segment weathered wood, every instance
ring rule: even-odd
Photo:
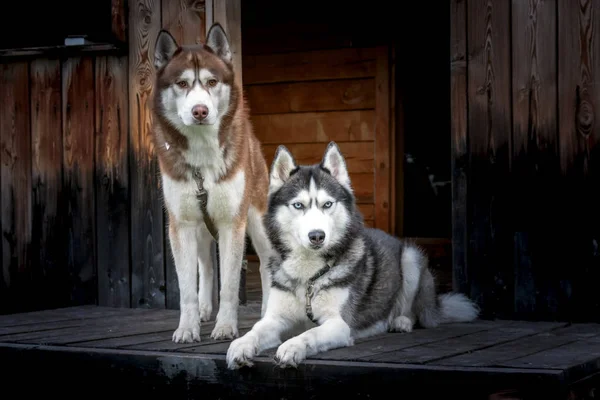
[[[350,111],[316,112],[274,114],[252,115],[251,118],[255,133],[263,145],[275,145],[293,143],[327,143],[332,140],[338,142],[369,141],[375,139],[375,110],[352,110]]]
[[[89,57],[67,59],[62,66],[63,171],[63,189],[67,208],[64,221],[67,231],[67,267],[69,274],[71,304],[96,304],[97,281],[95,259],[96,251],[95,247],[94,186],[94,86],[93,59]]]
[[[34,300],[30,298],[34,292],[30,276],[32,264],[30,249],[32,237],[31,154],[30,118],[24,117],[29,114],[29,64],[24,62],[3,63],[0,69],[0,98],[3,104],[0,113],[0,182],[2,186],[0,197],[0,231],[2,236],[0,241],[2,276],[0,288],[2,295],[0,308],[9,311],[19,311],[29,308]]]
[[[31,257],[34,264],[32,271],[37,283],[30,288],[38,293],[34,296],[43,302],[42,308],[47,309],[68,305],[70,297],[69,276],[66,261],[65,241],[67,237],[64,227],[65,210],[62,189],[62,111],[61,88],[61,60],[40,58],[31,62],[30,69],[31,100],[30,105],[31,118],[32,186],[32,236]]]
[[[375,82],[376,87],[375,92],[375,111],[376,115],[375,132],[374,160],[375,198],[375,227],[389,233],[392,233],[391,214],[391,194],[395,189],[395,183],[391,179],[391,150],[390,113],[391,101],[390,97],[391,93],[390,80],[389,54],[390,48],[383,46],[377,49],[377,54],[376,58],[377,62]]]
[[[252,115],[275,113],[282,113],[316,111],[329,111],[371,109],[375,108],[375,81],[374,78],[335,80],[325,81],[256,85],[246,85],[245,92]]]
[[[538,353],[561,346],[580,339],[589,338],[600,335],[600,327],[596,324],[583,324],[583,326],[577,325],[568,326],[548,331],[524,338],[510,341],[506,343],[484,348],[436,361],[435,365],[460,366],[497,366],[501,363]]]
[[[345,49],[336,49],[278,54],[251,55],[243,57],[244,75],[244,85],[264,83],[296,82],[303,81],[341,79],[374,77],[376,72],[376,48],[347,48]]]
[[[116,40],[123,43],[127,41],[127,13],[126,0],[111,0],[111,11],[112,29],[112,33]]]
[[[467,262],[471,296],[481,306],[483,317],[494,315],[501,318],[512,310],[514,301],[512,256],[513,239],[510,229],[511,218],[510,201],[513,196],[509,187],[511,121],[510,64],[510,3],[501,1],[474,0],[467,2],[467,15],[476,17],[468,19],[467,40],[469,61],[467,67],[469,104],[468,108],[469,184],[467,213],[470,225],[468,258]]]
[[[581,0],[574,6],[570,1],[558,0],[558,131],[560,147],[560,160],[562,183],[559,187],[561,197],[556,209],[561,210],[555,221],[556,227],[555,234],[562,236],[554,258],[559,264],[573,266],[560,274],[549,274],[548,282],[559,280],[560,286],[550,293],[556,313],[576,321],[600,321],[600,297],[594,283],[600,279],[600,232],[598,228],[600,224],[600,193],[598,189],[600,182],[600,84],[600,4],[595,0]]]
[[[553,295],[560,286],[560,271],[545,267],[554,263],[555,254],[547,249],[560,247],[562,241],[555,230],[556,218],[550,218],[560,206],[557,200],[560,196],[558,191],[559,163],[557,151],[557,124],[556,111],[557,103],[556,70],[556,1],[535,1],[526,2],[512,1],[512,72],[513,128],[512,173],[514,181],[511,191],[520,195],[515,198],[512,209],[514,224],[514,316],[520,318],[548,318],[555,314],[556,306],[553,302]]]
[[[235,82],[239,85],[243,85],[242,44],[242,36],[241,32],[242,18],[241,14],[242,12],[241,0],[207,0],[212,2],[211,10],[212,14],[211,18],[213,23],[220,23],[227,35],[232,55],[232,61],[235,72]],[[210,29],[210,25],[206,27]]]
[[[98,283],[98,305],[129,307],[131,294],[130,281],[129,182],[128,158],[129,154],[128,141],[129,108],[127,94],[127,59],[123,57],[111,57],[97,57],[95,68],[96,100],[95,159],[96,187],[96,226]]]
[[[138,0],[129,2],[129,79],[130,139],[131,147],[130,154],[131,222],[131,267],[132,307],[165,308],[165,279],[163,207],[158,165],[151,138],[152,120],[151,101],[153,92],[154,70],[153,62],[155,41],[160,29],[160,1],[152,0]]]
[[[459,292],[468,293],[469,289],[467,262],[468,240],[467,199],[467,192],[468,170],[469,166],[467,140],[468,129],[467,124],[468,119],[467,112],[468,107],[467,90],[467,64],[468,66],[466,41],[467,31],[467,18],[466,14],[467,2],[460,0],[451,0],[451,43],[450,47],[451,67],[450,83],[451,87],[451,100],[450,104],[452,117],[450,125],[451,137],[452,191],[452,232],[453,248],[452,253],[453,289]]]
[[[415,363],[419,364],[426,363],[434,363],[438,360],[443,358],[474,351],[480,348],[489,347],[509,341],[513,341],[566,325],[566,323],[533,323],[525,321],[516,321],[506,325],[491,329],[488,331],[478,332],[458,337],[450,338],[442,341],[438,341],[412,347],[406,347],[400,350],[362,358],[364,360],[386,362],[392,362]]]

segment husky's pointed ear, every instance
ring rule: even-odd
[[[326,149],[321,163],[321,167],[327,169],[336,180],[350,190],[352,190],[345,160],[338,146],[335,142],[331,141],[328,145]]]
[[[228,63],[232,62],[232,55],[229,40],[222,26],[218,22],[213,24],[209,30],[206,41],[206,45],[212,49],[217,55]]]
[[[277,149],[271,166],[269,188],[269,193],[270,193],[278,189],[286,182],[293,170],[297,168],[296,161],[288,149],[284,145],[280,145]]]
[[[156,41],[154,59],[154,65],[156,69],[159,69],[165,65],[171,59],[178,48],[179,47],[176,41],[170,33],[166,30],[162,29],[159,33]]]

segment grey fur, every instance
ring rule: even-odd
[[[342,317],[354,332],[359,335],[383,324],[389,330],[398,330],[394,320],[401,315],[401,310],[405,295],[403,287],[405,277],[403,271],[411,259],[417,264],[420,277],[410,314],[421,327],[434,327],[443,322],[454,322],[471,321],[478,316],[477,306],[463,295],[458,293],[439,295],[435,292],[435,282],[424,253],[414,244],[390,235],[381,230],[365,227],[362,216],[357,207],[353,193],[334,178],[324,166],[323,162],[313,165],[295,165],[284,184],[269,195],[268,210],[264,218],[266,230],[276,252],[269,264],[273,288],[286,291],[295,292],[303,283],[290,278],[279,266],[296,250],[286,245],[281,239],[281,228],[277,221],[277,213],[280,206],[287,204],[302,190],[307,189],[311,179],[346,208],[351,217],[345,228],[344,238],[321,255],[323,266],[332,262],[332,269],[316,281],[316,290],[325,290],[332,287],[347,287],[351,293],[343,308]],[[288,151],[281,145],[277,152]],[[336,146],[332,141],[327,148]]]

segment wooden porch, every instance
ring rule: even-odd
[[[4,390],[17,389],[20,396],[34,394],[59,395],[64,399],[82,395],[78,387],[87,386],[96,394],[130,398],[129,390],[138,398],[157,398],[161,396],[195,398],[331,398],[369,398],[390,397],[389,391],[402,398],[415,398],[409,393],[418,393],[419,397],[431,396],[458,397],[462,399],[490,399],[494,398],[547,399],[586,398],[600,370],[600,325],[496,320],[482,320],[467,324],[453,324],[430,330],[419,329],[410,334],[389,333],[357,342],[353,347],[334,350],[311,358],[297,369],[280,370],[272,362],[273,350],[257,358],[254,368],[228,371],[224,357],[230,342],[210,340],[213,321],[202,325],[202,343],[176,344],[170,340],[180,314],[175,310],[113,308],[90,305],[0,316],[0,358],[4,367],[2,378]],[[258,317],[260,305],[253,301],[240,308],[240,334],[247,332]]]

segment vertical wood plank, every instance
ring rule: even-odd
[[[164,232],[162,199],[159,170],[151,138],[152,120],[151,103],[155,71],[153,64],[155,43],[160,27],[161,2],[157,0],[131,0],[129,8],[129,93],[131,150],[130,155],[131,219],[132,283],[132,307],[165,308]]]
[[[472,296],[482,308],[482,315],[496,314],[499,318],[513,308],[512,235],[510,231],[510,201],[511,197],[509,183],[511,124],[511,80],[510,1],[472,0],[467,3],[468,26],[467,41],[469,59],[468,68],[468,96],[469,100],[468,123],[468,136],[470,157],[469,174],[469,187],[468,196],[470,225],[468,264]]]
[[[112,28],[112,32],[116,39],[121,42],[127,42],[127,19],[126,4],[127,0],[111,0],[111,10]]]
[[[241,0],[220,0],[213,1],[212,8],[213,13],[211,23],[220,23],[228,36],[233,57],[233,64],[236,72],[235,81],[242,86],[243,79],[242,68],[242,52],[241,17]],[[210,29],[210,24],[206,26]]]
[[[170,2],[162,1],[162,28],[168,30],[179,44],[195,44],[204,43],[207,31],[207,29],[204,23],[205,18],[204,1],[180,0],[168,1]],[[165,238],[166,288],[166,307],[169,309],[179,309],[180,305],[179,296],[180,296],[177,275],[168,235],[168,215],[164,214],[165,224],[164,234]]]
[[[559,161],[557,150],[557,143],[556,22],[556,0],[534,0],[526,1],[512,0],[512,76],[513,130],[512,171],[514,179],[513,193],[518,196],[513,208],[514,226],[514,268],[515,272],[514,315],[518,318],[548,318],[554,290],[559,286],[559,269],[547,268],[554,263],[552,252],[547,249],[560,247],[559,232],[555,231],[555,219],[551,218],[558,206]]]
[[[31,234],[31,144],[29,102],[29,66],[27,62],[11,62],[0,65],[0,97],[2,104],[0,111],[0,152],[1,156],[0,177],[2,188],[0,196],[1,218],[2,266],[3,285],[6,296],[1,307],[16,312],[29,308],[35,300],[31,299],[30,285],[31,263],[30,254]]]
[[[451,134],[452,196],[452,240],[453,290],[468,294],[467,255],[468,246],[467,223],[467,200],[468,164],[467,119],[468,106],[467,91],[467,29],[466,0],[451,0],[451,48],[450,52],[451,58]]]
[[[86,57],[67,58],[62,64],[62,107],[63,129],[63,189],[67,208],[64,221],[67,231],[67,267],[70,275],[71,301],[72,305],[87,304],[95,304],[97,300],[97,286],[95,262],[95,244],[94,170],[94,74],[93,57]]]
[[[595,284],[600,278],[600,202],[600,111],[600,4],[595,0],[581,0],[574,2],[567,0],[558,0],[558,108],[561,175],[564,182],[560,189],[564,194],[560,202],[561,218],[556,221],[562,240],[558,258],[559,265],[569,265],[567,271],[561,271],[559,278],[560,290],[556,295],[562,307],[559,314],[568,313],[573,320],[598,320],[600,313],[600,298]]]
[[[95,66],[96,120],[96,145],[95,149],[96,165],[96,209],[97,227],[96,231],[98,255],[97,259],[98,281],[98,304],[102,306],[130,307],[130,297],[129,206],[128,145],[128,123],[127,70],[128,66],[126,57],[104,56],[97,57]]]
[[[375,99],[376,122],[375,127],[374,158],[374,178],[375,184],[374,188],[375,216],[374,226],[387,232],[390,232],[390,213],[391,201],[390,197],[392,189],[391,187],[392,183],[390,179],[390,80],[389,57],[389,48],[386,46],[381,46],[377,48],[377,65],[375,81],[376,88]]]
[[[69,273],[66,263],[66,238],[64,206],[62,187],[62,155],[63,149],[62,134],[61,64],[59,59],[34,59],[30,67],[31,93],[32,167],[33,220],[32,243],[32,254],[35,264],[34,271],[38,281],[36,287],[37,295],[43,303],[44,308],[54,308],[67,306],[70,300]]]

